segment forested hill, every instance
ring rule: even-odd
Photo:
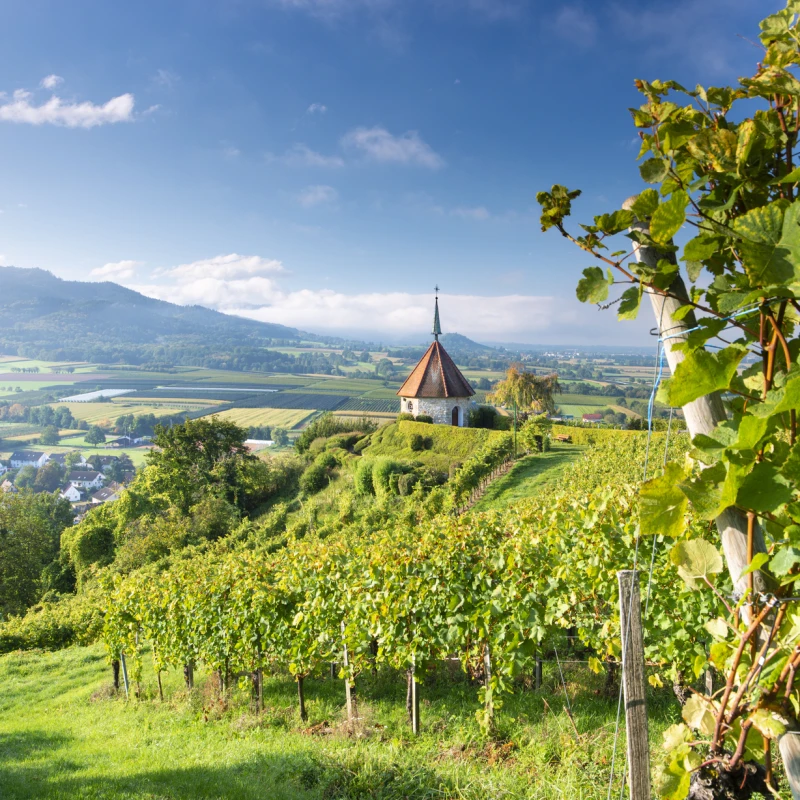
[[[300,333],[294,328],[244,319],[197,306],[181,306],[147,297],[111,282],[95,283],[63,280],[44,270],[0,266],[0,351],[42,357],[72,359],[115,360],[127,353],[134,356],[131,360],[138,361],[155,346],[222,346],[235,343],[239,346],[257,346],[270,339],[297,340]]]

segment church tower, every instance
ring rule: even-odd
[[[420,415],[431,416],[435,424],[443,424],[466,427],[468,423],[468,413],[474,402],[470,399],[475,393],[470,385],[439,341],[441,330],[438,302],[438,285],[436,291],[434,316],[432,333],[434,340],[398,392],[401,413],[412,413],[415,418]]]

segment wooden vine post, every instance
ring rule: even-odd
[[[650,800],[651,791],[647,709],[646,702],[646,686],[644,670],[644,654],[639,575],[637,570],[623,570],[618,572],[620,615],[622,638],[622,676],[624,695],[630,800]]]
[[[348,670],[350,665],[348,650],[345,638],[345,626],[343,621],[341,627],[343,650],[343,665],[345,673],[345,687],[347,715],[348,723],[352,725],[355,719],[355,703],[354,690],[350,678]]]
[[[756,524],[753,529],[752,552],[748,552],[748,520],[746,515],[731,506],[724,510],[715,520],[720,535],[729,574],[738,592],[743,593],[748,590],[748,576],[741,576],[754,554],[767,552],[761,528]],[[674,349],[674,345],[687,340],[689,330],[698,324],[692,311],[681,319],[675,319],[674,313],[689,302],[688,292],[680,273],[676,275],[668,290],[672,296],[666,296],[656,292],[648,292],[658,328],[659,335],[664,341],[664,351],[672,374],[684,357],[683,352]],[[717,425],[727,419],[720,393],[714,392],[683,406],[683,411],[689,433],[693,437],[699,434],[710,435]],[[800,732],[789,732],[778,739],[779,748],[794,800],[800,800]],[[653,248],[635,243],[633,247],[637,261],[655,269],[660,256]],[[763,573],[756,570],[753,574],[755,592],[768,590]],[[649,222],[635,219],[630,230],[649,233]],[[638,196],[631,196],[623,204],[624,209],[631,210]],[[743,616],[749,614],[749,607],[744,607]],[[674,262],[674,254],[667,256]]]
[[[124,686],[126,695],[126,699],[129,699],[129,692],[130,688],[125,654],[121,652],[120,657],[120,661],[122,672]]]
[[[414,657],[411,673],[411,716],[412,730],[413,734],[418,735],[420,731],[420,715],[419,692],[419,685],[416,676],[415,658]]]

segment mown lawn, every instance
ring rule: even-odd
[[[545,486],[558,480],[564,469],[576,459],[587,448],[579,445],[554,443],[550,451],[521,458],[507,474],[490,484],[485,494],[473,509],[480,511],[503,508],[520,500],[535,496]]]
[[[152,673],[147,667],[143,679],[143,699],[129,701],[111,692],[111,675],[101,645],[52,653],[14,653],[0,658],[0,796],[6,800],[93,800],[296,799],[375,798],[383,800],[518,798],[526,800],[599,800],[606,797],[617,699],[602,695],[602,679],[581,665],[563,665],[576,728],[564,711],[565,700],[556,664],[547,663],[541,691],[521,685],[499,713],[497,734],[490,740],[482,735],[475,720],[477,690],[457,667],[443,666],[422,686],[422,736],[413,738],[405,714],[405,677],[392,671],[358,679],[360,724],[353,734],[344,722],[342,682],[326,674],[307,680],[308,723],[299,721],[294,682],[278,675],[265,681],[265,711],[257,714],[244,687],[221,701],[211,681],[201,676],[193,693],[183,691],[181,678],[175,671],[164,678],[166,702],[159,702]],[[669,691],[661,690],[650,695],[651,745],[657,752],[664,728],[679,718],[679,710]]]

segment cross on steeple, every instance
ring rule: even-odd
[[[433,326],[433,334],[436,342],[438,342],[441,331],[438,304],[438,293],[439,289],[438,284],[435,287],[435,310]]]

